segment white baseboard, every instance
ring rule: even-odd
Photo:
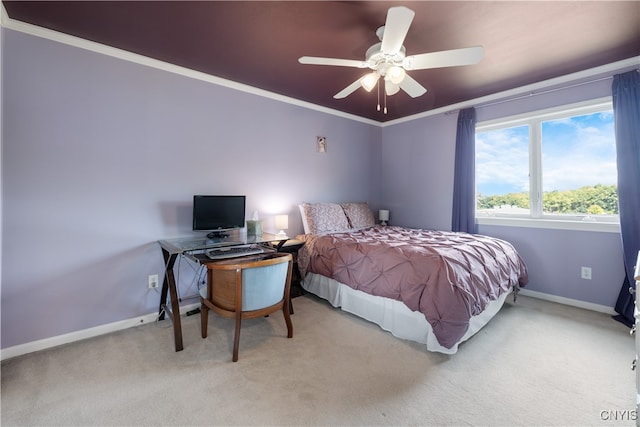
[[[116,322],[78,331],[14,346],[0,350],[0,360],[4,360],[30,353],[94,337],[145,324],[156,321],[158,313],[151,313],[143,316]],[[181,315],[195,308],[199,307],[199,303],[185,305],[180,307],[180,311]]]
[[[149,323],[155,321],[157,317],[157,313],[152,313],[143,316],[124,320],[87,329],[27,343],[0,350],[0,360],[4,360],[30,353],[74,342]],[[521,295],[576,307],[612,315],[616,314],[613,308],[606,306],[563,297],[525,289],[520,289]],[[199,302],[187,305],[181,306],[180,311],[181,315],[199,306]]]
[[[521,289],[519,293],[521,295],[544,300],[585,309],[612,315],[616,315],[614,308],[598,304],[583,301],[535,291],[525,289]]]

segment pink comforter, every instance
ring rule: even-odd
[[[374,295],[403,301],[411,310],[422,312],[432,327],[435,335],[442,346],[450,349],[467,331],[470,318],[482,312],[487,304],[512,288],[524,286],[528,280],[526,266],[512,245],[505,241],[487,236],[461,233],[409,229],[395,226],[378,226],[352,232],[299,236],[306,242],[299,254],[299,267],[303,276],[308,272],[316,273],[336,280],[353,288]]]

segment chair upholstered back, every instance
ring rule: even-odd
[[[208,277],[207,287],[200,290],[201,300],[201,319],[202,337],[207,338],[208,313],[210,309],[222,317],[235,318],[236,322],[233,356],[233,362],[237,361],[241,320],[249,318],[263,317],[276,311],[282,310],[287,326],[289,339],[293,336],[293,329],[290,317],[290,288],[293,259],[290,253],[273,253],[252,258],[241,258],[217,262],[207,263]]]
[[[267,307],[275,304],[283,300],[287,278],[288,268],[288,263],[281,263],[260,267],[256,267],[242,270],[242,311],[251,311]]]

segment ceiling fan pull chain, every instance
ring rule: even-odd
[[[386,90],[385,88],[384,97],[384,113],[386,116],[387,112],[387,97]]]
[[[381,110],[380,99],[380,84],[378,80],[377,85],[377,99],[378,97],[377,106],[377,111],[379,111]]]

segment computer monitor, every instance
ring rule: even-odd
[[[208,238],[222,238],[228,236],[227,231],[243,228],[245,225],[245,208],[246,196],[242,195],[194,195],[193,202],[193,230],[211,231],[207,235]]]

